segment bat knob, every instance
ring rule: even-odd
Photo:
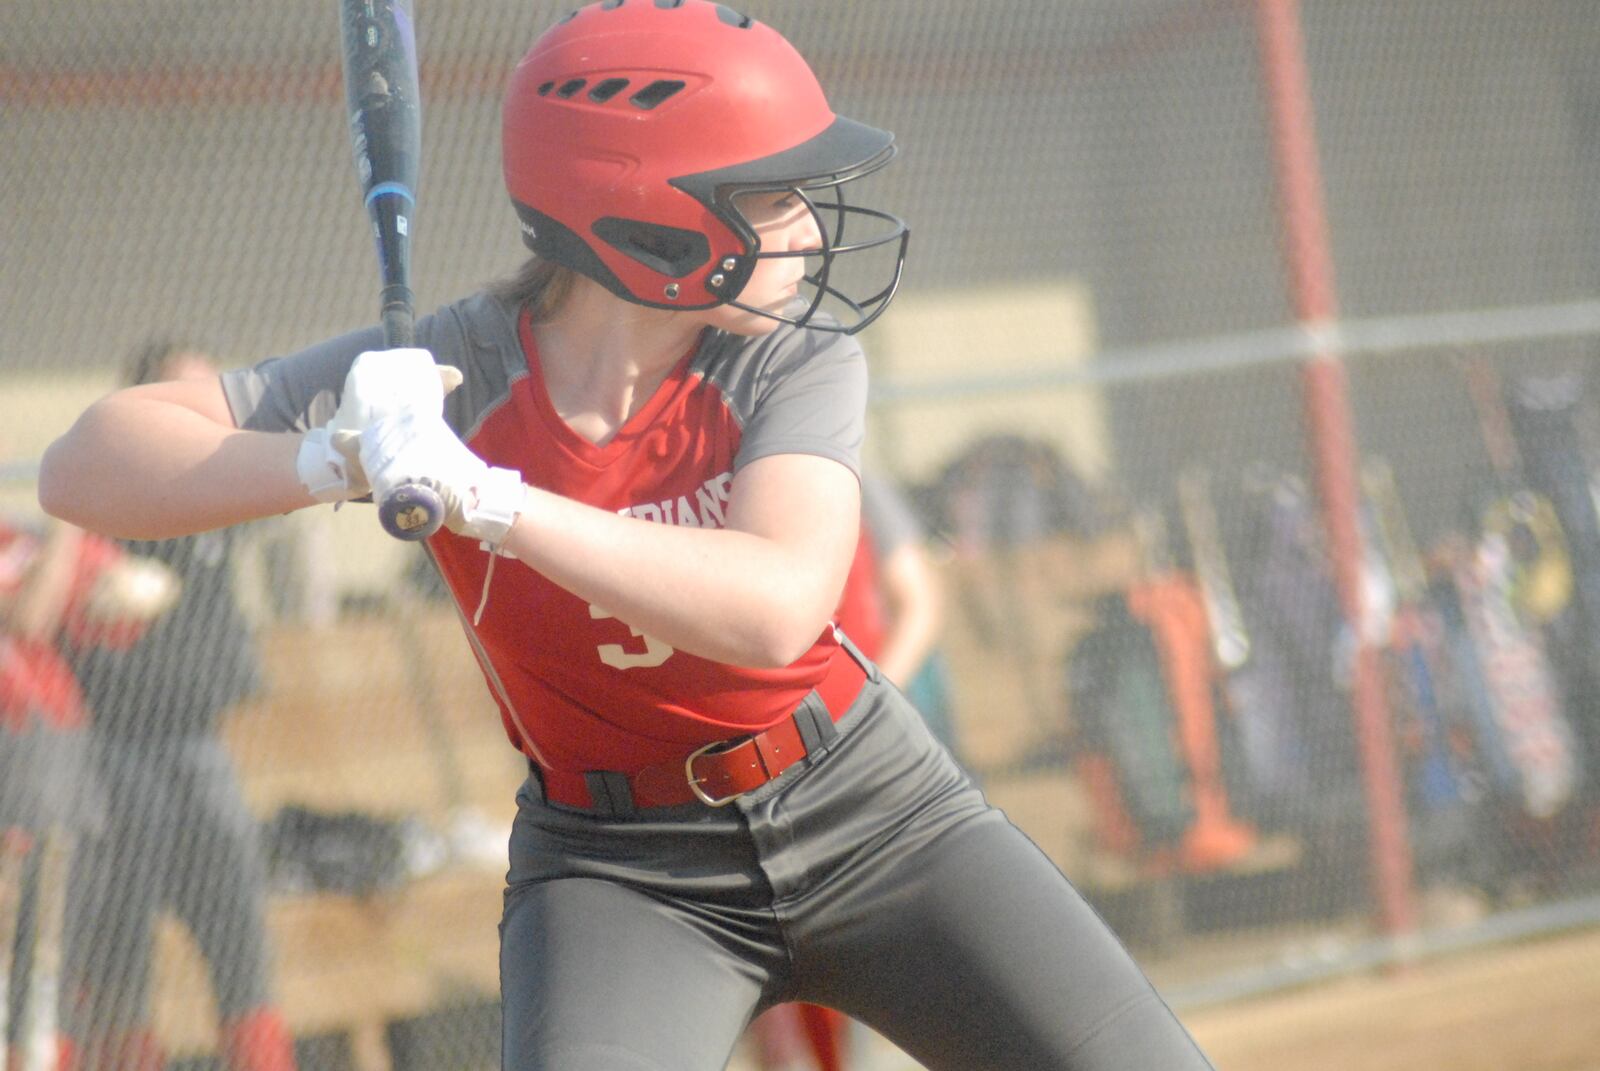
[[[438,492],[425,484],[413,483],[394,488],[383,499],[378,509],[380,523],[391,536],[404,541],[419,541],[430,537],[442,526],[445,515],[444,501]]]

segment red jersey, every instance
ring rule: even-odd
[[[876,546],[871,527],[863,522],[857,547],[835,615],[835,622],[868,658],[877,659],[881,652],[888,625],[888,615],[883,596],[879,564],[881,553]]]
[[[446,399],[446,417],[479,456],[494,465],[520,471],[526,483],[651,523],[721,528],[734,476],[744,464],[763,456],[798,452],[828,457],[856,470],[864,422],[866,375],[862,352],[848,336],[783,327],[769,336],[746,338],[707,331],[650,398],[603,446],[584,440],[561,420],[546,392],[529,323],[494,298],[481,294],[441,310],[418,323],[418,344],[462,370],[466,381]],[[556,769],[631,771],[680,756],[700,744],[766,728],[788,715],[842,654],[830,628],[794,664],[775,670],[730,666],[673,649],[564,590],[523,564],[506,560],[495,567],[485,613],[471,636],[513,744]],[[376,330],[367,330],[225,377],[224,386],[240,426],[273,430],[315,426],[331,418],[349,366],[362,350],[382,348]],[[476,542],[442,531],[429,542],[449,588],[469,618],[480,600],[489,556]]]

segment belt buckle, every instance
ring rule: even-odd
[[[737,792],[725,797],[714,797],[700,788],[701,780],[694,775],[693,764],[698,757],[715,752],[719,748],[726,749],[731,746],[729,740],[711,742],[696,749],[687,756],[684,766],[686,780],[691,791],[696,798],[708,807],[719,808],[731,804],[741,796],[744,792]]]

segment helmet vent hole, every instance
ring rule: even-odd
[[[656,80],[628,98],[631,104],[643,110],[653,109],[686,87],[686,82],[679,80]]]
[[[717,17],[725,23],[742,29],[751,27],[754,20],[722,4],[716,4]]]
[[[683,0],[654,0],[655,6],[660,9],[675,9],[682,6]]]
[[[604,0],[601,6],[603,10],[613,10],[622,6],[625,0]]]
[[[615,217],[602,217],[592,225],[593,233],[612,247],[655,271],[672,278],[681,278],[710,260],[709,240],[699,232],[646,222]]]
[[[537,93],[541,96],[547,96],[556,84],[552,81],[547,81],[538,87]]]
[[[628,86],[629,82],[624,78],[610,78],[602,81],[590,90],[588,94],[589,99],[597,103],[605,103],[611,99]]]
[[[573,78],[563,83],[556,91],[556,95],[564,99],[570,99],[587,85],[586,79],[580,78]]]

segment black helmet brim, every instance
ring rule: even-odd
[[[833,122],[819,134],[789,149],[757,160],[672,179],[671,183],[710,207],[716,203],[719,190],[731,190],[841,183],[872,173],[887,164],[896,153],[893,133],[837,115]]]

